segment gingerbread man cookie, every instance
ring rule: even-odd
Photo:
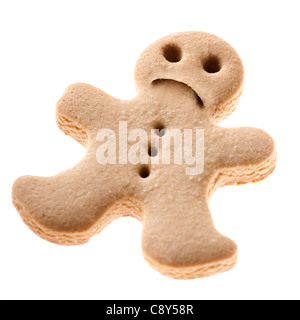
[[[25,176],[18,179],[13,186],[13,202],[25,223],[39,236],[54,243],[66,245],[76,245],[85,243],[116,218],[130,215],[140,220],[143,225],[142,247],[144,256],[153,268],[170,277],[181,279],[188,279],[208,276],[231,269],[237,261],[237,245],[215,229],[209,209],[209,198],[218,187],[262,180],[274,170],[276,159],[276,152],[272,138],[262,130],[248,127],[234,128],[222,128],[216,124],[234,111],[242,91],[243,69],[240,58],[231,46],[216,36],[200,32],[184,32],[170,35],[155,42],[143,52],[136,65],[135,76],[138,95],[131,100],[123,101],[115,98],[90,85],[80,83],[69,86],[57,105],[57,123],[62,130],[86,147],[87,152],[83,160],[73,168],[52,177],[39,177]]]

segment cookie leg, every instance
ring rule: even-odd
[[[60,244],[79,244],[87,242],[91,236],[99,232],[111,221],[112,217],[105,214],[109,206],[117,197],[106,191],[111,188],[109,179],[105,180],[105,175],[101,177],[101,183],[97,183],[101,174],[95,170],[91,170],[86,162],[84,161],[77,166],[56,176],[47,178],[27,176],[21,177],[14,183],[12,195],[14,204],[26,224],[36,233],[41,237],[49,241]]]
[[[233,241],[223,236],[214,228],[207,204],[199,200],[192,197],[184,199],[177,197],[173,201],[160,203],[154,202],[155,206],[150,205],[150,209],[146,212],[144,221],[143,244],[142,244],[144,256],[153,268],[166,275],[178,279],[188,279],[199,278],[208,276],[231,269],[235,265],[237,258],[237,246]]]

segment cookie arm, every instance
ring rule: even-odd
[[[221,180],[218,185],[224,185],[238,183],[245,183],[259,181],[265,178],[274,170],[276,162],[276,152],[275,145],[272,138],[267,133],[260,129],[247,127],[223,129],[222,128],[219,134],[219,139],[216,164],[220,174]]]
[[[110,112],[116,99],[115,99],[99,89],[90,85],[82,83],[76,83],[67,87],[64,94],[58,102],[56,110],[56,119],[59,127],[65,134],[69,135],[84,146],[87,146],[89,138],[92,134],[94,128],[101,123],[101,120],[104,114]]]

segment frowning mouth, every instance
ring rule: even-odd
[[[168,79],[163,78],[161,79],[157,79],[152,81],[152,85],[158,86],[158,85],[162,84],[171,83],[180,84],[181,86],[185,86],[187,90],[189,90],[193,92],[197,100],[197,102],[200,107],[204,107],[204,104],[201,98],[194,89],[185,83],[180,81]]]

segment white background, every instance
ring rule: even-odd
[[[299,299],[300,273],[300,189],[298,183],[300,179],[299,165],[300,161],[299,143],[300,87],[300,36],[299,1],[211,1],[167,0],[153,1],[65,1],[8,1],[0,0],[0,108],[1,112],[0,205],[0,299]],[[275,172],[262,182],[240,186],[231,186],[218,190],[211,200],[211,210],[217,229],[235,241],[239,247],[239,262],[232,271],[201,280],[181,281],[170,279],[154,271],[142,257],[141,246],[142,224],[131,218],[123,218],[114,222],[86,245],[75,247],[58,246],[40,239],[24,224],[11,203],[11,187],[17,177],[25,174],[46,176],[55,174],[73,166],[83,157],[85,150],[77,143],[58,129],[55,122],[55,105],[68,85],[75,82],[89,83],[119,98],[128,99],[135,96],[133,73],[136,60],[146,46],[161,37],[174,32],[192,30],[204,31],[216,34],[231,44],[242,58],[245,69],[245,90],[237,110],[221,126],[250,126],[262,128],[273,136],[278,152],[278,163]]]

